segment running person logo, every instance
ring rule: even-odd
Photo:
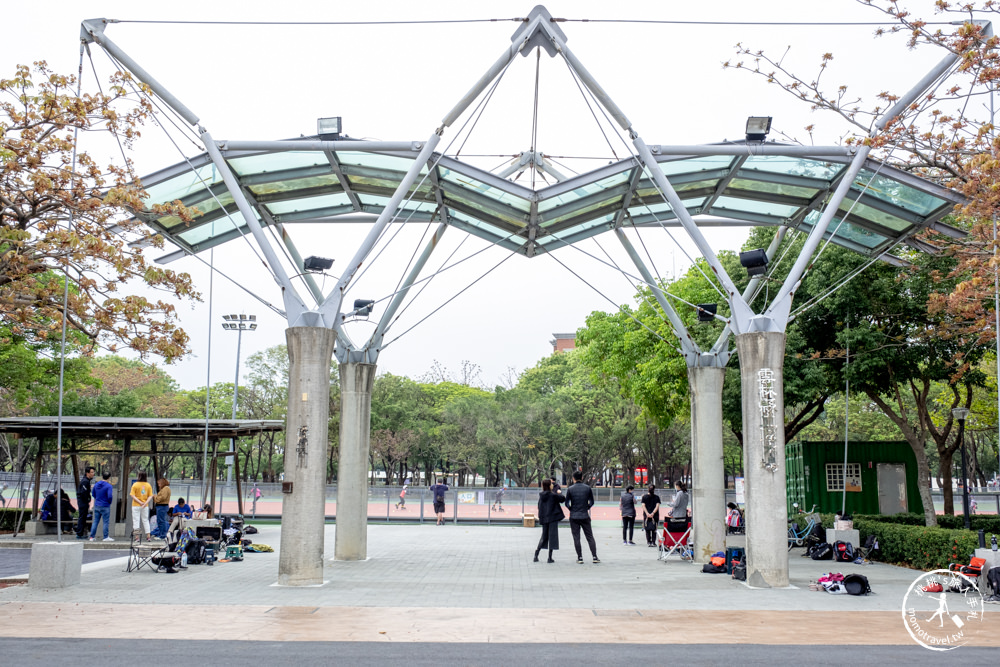
[[[934,570],[918,577],[910,586],[903,600],[902,609],[903,622],[910,636],[920,645],[935,651],[948,651],[967,644],[976,633],[982,631],[984,600],[979,592],[976,579],[959,573],[946,570]]]

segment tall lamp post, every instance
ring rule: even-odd
[[[231,314],[222,316],[225,321],[222,325],[225,330],[238,332],[238,339],[236,355],[236,365],[232,406],[232,420],[236,420],[240,363],[241,340],[243,331],[253,331],[257,330],[256,315],[252,314]],[[234,454],[227,460],[227,488],[232,482],[233,458]],[[235,452],[235,439],[231,437],[229,452]]]
[[[957,407],[952,409],[952,414],[959,422],[959,429],[958,433],[959,445],[961,452],[961,463],[963,494],[963,505],[964,527],[967,531],[971,529],[970,520],[970,506],[968,486],[967,461],[964,440],[964,430],[965,420],[969,413],[969,409],[962,407]]]

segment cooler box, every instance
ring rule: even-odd
[[[525,513],[523,516],[523,527],[527,527],[531,528],[535,527],[535,514]]]
[[[741,547],[727,547],[726,552],[726,568],[727,574],[732,574],[734,562],[745,561],[745,549]]]

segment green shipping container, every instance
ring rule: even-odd
[[[924,513],[918,487],[916,459],[908,443],[904,441],[849,442],[846,471],[844,465],[844,443],[825,441],[797,441],[786,444],[786,485],[789,516],[795,515],[794,503],[798,503],[800,509],[807,511],[815,504],[818,512],[829,513],[840,512],[846,496],[846,513],[851,514],[869,514]]]

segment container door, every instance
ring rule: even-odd
[[[877,463],[879,510],[881,514],[889,515],[908,512],[906,489],[906,468],[904,463]]]

